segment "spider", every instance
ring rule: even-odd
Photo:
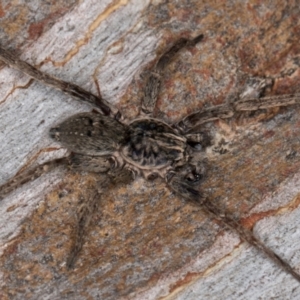
[[[300,98],[298,94],[259,98],[240,97],[237,101],[201,110],[187,116],[177,123],[171,125],[152,117],[164,69],[182,48],[195,46],[204,36],[200,35],[191,40],[183,38],[179,40],[166,52],[158,59],[153,69],[144,73],[146,80],[141,112],[141,116],[131,121],[125,120],[120,113],[100,96],[96,96],[74,84],[59,80],[40,71],[36,68],[17,58],[8,51],[0,47],[0,59],[6,64],[27,74],[36,80],[60,90],[82,101],[86,101],[93,104],[95,108],[92,112],[82,113],[72,116],[50,130],[50,136],[70,151],[71,155],[35,167],[16,176],[0,187],[0,199],[4,198],[10,192],[29,181],[37,178],[46,171],[52,170],[59,165],[63,165],[75,171],[84,171],[103,174],[102,185],[113,183],[127,183],[139,175],[151,181],[157,177],[163,178],[170,189],[180,196],[201,206],[207,213],[220,221],[227,227],[237,232],[243,240],[259,249],[284,270],[300,282],[300,275],[295,272],[290,265],[265,246],[248,230],[242,227],[239,223],[229,216],[221,213],[219,209],[206,199],[199,190],[199,186],[206,172],[206,166],[203,151],[211,142],[210,136],[205,132],[198,131],[201,124],[218,119],[232,118],[236,113],[290,105],[298,103]],[[87,227],[90,221],[91,212],[95,209],[101,195],[101,189],[96,187],[86,200],[77,210],[77,227],[72,249],[66,263],[68,269],[73,268],[84,242]],[[260,88],[264,88],[265,81]]]

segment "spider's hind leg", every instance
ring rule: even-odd
[[[84,244],[86,241],[89,226],[93,217],[93,213],[98,210],[99,204],[104,193],[105,193],[113,187],[119,184],[127,184],[132,181],[133,175],[131,171],[125,168],[118,168],[115,164],[113,158],[109,156],[89,156],[76,153],[72,153],[68,159],[71,169],[75,171],[82,171],[95,173],[95,180],[89,182],[84,192],[81,196],[78,202],[78,206],[76,210],[76,223],[73,234],[73,240],[69,256],[67,260],[66,265],[69,270],[73,268]]]
[[[72,153],[69,158],[69,161],[71,169],[75,171],[82,171],[96,173],[104,173],[108,171],[111,168],[112,164],[110,157],[92,156],[85,155],[74,153]]]
[[[88,191],[85,195],[82,194],[78,202],[78,207],[76,210],[76,219],[77,217],[75,229],[73,235],[73,241],[70,253],[68,259],[67,257],[66,265],[69,270],[73,268],[79,254],[85,242],[85,236],[87,235],[88,227],[90,223],[93,216],[93,212],[97,211],[98,205],[100,201],[101,193],[100,189],[94,184],[91,184],[87,190]],[[102,185],[105,186],[104,182]]]

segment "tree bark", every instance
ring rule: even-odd
[[[100,199],[99,211],[94,213],[85,243],[74,270],[68,271],[65,266],[76,222],[76,206],[94,178],[92,174],[73,174],[62,167],[16,190],[0,203],[0,264],[3,298],[26,299],[159,299],[166,297],[173,299],[264,299],[269,298],[296,299],[300,297],[300,285],[262,254],[239,239],[237,235],[225,229],[221,224],[205,215],[201,208],[172,194],[161,180],[147,182],[139,177],[134,183],[116,187]],[[230,101],[242,90],[247,79],[257,76],[273,78],[274,86],[265,95],[299,92],[299,63],[300,3],[276,1],[266,3],[229,1],[219,3],[212,1],[161,1],[119,0],[69,2],[68,8],[63,0],[45,6],[38,1],[31,1],[31,6],[20,0],[20,7],[3,4],[0,8],[1,20],[0,43],[31,64],[54,76],[74,83],[96,94],[100,91],[103,99],[118,108],[127,120],[136,117],[140,111],[143,79],[140,75],[145,68],[150,68],[161,53],[181,37],[194,37],[202,33],[205,37],[200,43],[181,52],[166,70],[160,95],[155,110],[155,116],[170,124],[203,107],[212,106]],[[252,114],[244,114],[232,120],[218,121],[204,125],[201,129],[212,134],[214,145],[207,150],[208,174],[201,187],[207,197],[225,211],[238,219],[278,255],[288,261],[296,270],[300,270],[299,241],[300,216],[299,203],[300,160],[299,152],[300,116],[298,106],[285,109],[268,110]],[[0,185],[14,177],[18,172],[35,164],[66,155],[66,151],[51,140],[48,134],[49,129],[75,113],[93,110],[92,106],[75,100],[60,92],[33,81],[27,76],[2,64],[0,72]]]

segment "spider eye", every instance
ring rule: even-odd
[[[201,174],[196,174],[195,177],[196,181],[198,181],[202,179],[203,177],[203,175]]]
[[[199,173],[197,173],[194,171],[190,173],[186,176],[187,181],[194,183],[200,181],[203,177],[203,175]]]

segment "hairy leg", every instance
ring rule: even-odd
[[[98,97],[76,85],[75,84],[63,81],[49,75],[41,71],[29,64],[22,60],[18,58],[10,52],[0,47],[0,59],[6,64],[12,68],[16,69],[32,77],[32,78],[45,84],[60,90],[67,94],[80,100],[88,102],[100,108],[104,115],[112,115],[112,109],[106,101],[100,97]]]
[[[268,248],[253,235],[252,231],[247,229],[242,226],[236,221],[225,214],[219,209],[210,201],[202,201],[201,205],[208,215],[210,215],[214,218],[220,221],[224,225],[231,230],[239,234],[240,238],[248,243],[253,246],[260,250],[275,263],[282,269],[287,273],[291,275],[300,283],[300,275],[294,271],[294,269],[290,266],[288,262],[285,261]]]
[[[300,103],[300,94],[287,95],[257,98],[253,97],[241,99],[232,103],[217,106],[199,111],[189,115],[179,122],[176,126],[187,136],[201,125],[201,124],[219,119],[224,119],[234,117],[235,114],[245,111],[255,111],[261,109],[276,107],[287,106]],[[205,200],[200,196],[198,201],[193,196],[188,198],[197,202],[203,207],[207,214],[220,221],[224,226],[237,233],[238,233],[241,239],[260,250],[287,273],[291,275],[300,283],[300,275],[296,273],[290,265],[271,250],[266,247],[263,243],[256,238],[251,230],[243,227],[239,222],[235,220],[215,206],[209,199]],[[186,187],[184,187],[185,194],[187,194]],[[181,187],[184,181],[180,180]]]
[[[67,259],[66,265],[68,269],[72,269],[86,240],[85,238],[88,234],[88,228],[91,222],[94,212],[98,210],[102,195],[115,186],[119,184],[126,184],[133,180],[133,173],[126,169],[109,169],[107,172],[95,175],[95,181],[88,183],[78,202],[78,206],[76,210],[76,226],[73,233],[71,250],[68,258]],[[81,160],[80,164],[75,163],[75,169],[87,170],[84,164],[84,160],[88,165],[87,171],[95,171],[90,164],[90,160],[84,156],[76,155],[76,161]],[[71,164],[75,161],[71,158]]]
[[[27,183],[36,179],[41,176],[41,175],[54,169],[58,166],[70,164],[69,163],[67,158],[60,158],[62,159],[57,159],[43,164],[29,170],[24,171],[17,175],[0,187],[0,200],[4,199],[7,195],[16,189]]]
[[[256,110],[269,108],[276,107],[283,107],[298,104],[300,104],[300,94],[296,93],[298,94],[291,94],[275,96],[259,98],[245,99],[240,100],[234,103],[234,109],[236,112],[247,111],[256,111]]]
[[[184,38],[180,39],[166,52],[162,55],[154,67],[151,71],[145,71],[144,75],[146,78],[146,85],[144,91],[144,96],[142,100],[142,111],[147,114],[152,114],[156,103],[159,92],[164,70],[165,68],[172,60],[180,50],[186,47],[194,46],[203,39],[203,35],[200,35],[193,39],[189,40]]]
[[[213,202],[206,198],[199,190],[199,185],[205,173],[205,164],[198,163],[198,165],[186,165],[177,170],[176,174],[170,174],[167,183],[172,190],[186,199],[200,205],[205,212],[214,219],[218,220],[225,227],[239,234],[240,238],[261,251],[282,269],[287,273],[292,275],[300,283],[300,275],[295,272],[288,262],[285,261],[268,248],[254,236],[251,230],[243,227],[240,223],[229,216],[213,204]]]
[[[89,185],[84,194],[82,194],[78,202],[78,206],[76,210],[76,226],[74,230],[72,240],[72,244],[70,252],[66,262],[67,269],[72,269],[84,244],[87,233],[88,227],[91,221],[93,214],[93,212],[98,211],[98,205],[100,201],[103,190],[101,190],[101,185],[104,186],[106,185],[106,178],[102,178],[102,181],[95,183]]]
[[[224,104],[225,105],[220,105],[213,107],[201,110],[191,114],[186,117],[179,122],[175,126],[180,129],[183,133],[188,133],[199,126],[204,123],[210,122],[219,119],[224,119],[233,117],[235,112],[233,111],[231,106]]]
[[[287,95],[274,96],[268,97],[258,98],[242,99],[232,103],[220,105],[214,107],[201,110],[191,114],[184,118],[176,125],[181,131],[185,133],[189,133],[202,124],[219,119],[233,118],[235,114],[247,111],[254,111],[268,108],[289,106],[291,105],[300,104],[300,94],[289,94]]]

